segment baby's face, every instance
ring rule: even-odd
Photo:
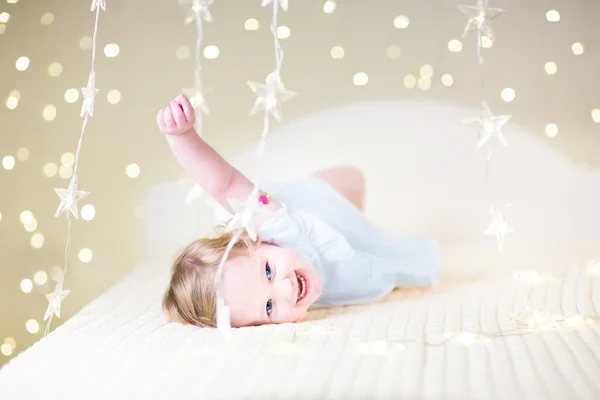
[[[252,325],[292,322],[298,321],[305,313],[311,304],[315,302],[321,293],[322,289],[322,281],[314,269],[295,253],[287,249],[272,245],[263,244],[246,255],[237,257],[227,261],[224,267],[223,276],[223,294],[225,302],[229,307],[232,326],[237,327]]]

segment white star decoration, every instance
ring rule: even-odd
[[[262,208],[263,204],[259,201],[260,193],[258,186],[256,185],[245,202],[242,202],[236,199],[227,199],[228,203],[235,213],[228,225],[226,230],[231,232],[240,229],[244,229],[253,241],[257,241],[256,225],[255,227],[257,217],[268,214],[268,212]]]
[[[525,299],[525,311],[511,314],[510,318],[519,325],[530,329],[549,328],[549,327],[554,328],[558,327],[558,321],[560,317],[544,310],[537,308],[530,299]]]
[[[494,41],[494,33],[491,25],[491,21],[501,15],[505,10],[497,8],[488,8],[488,0],[478,0],[477,5],[476,6],[458,5],[459,10],[468,16],[469,19],[463,33],[463,37],[465,37],[471,32],[476,30],[481,33],[487,36],[490,40]]]
[[[195,111],[201,110],[205,114],[209,114],[210,112],[206,102],[206,100],[202,91],[195,88],[184,88],[184,93],[189,99],[191,104]]]
[[[63,290],[63,281],[61,278],[56,284],[54,291],[50,293],[46,294],[47,299],[49,303],[43,319],[45,322],[53,314],[60,318],[62,300],[70,293],[70,290]]]
[[[487,102],[482,101],[481,117],[464,120],[463,122],[477,130],[479,136],[478,137],[477,147],[480,148],[489,141],[493,139],[505,147],[508,145],[500,129],[504,125],[509,121],[512,116],[508,115],[493,116]]]
[[[55,217],[57,217],[68,210],[77,220],[79,215],[78,210],[78,201],[89,194],[88,192],[82,191],[77,190],[77,177],[78,176],[74,175],[71,180],[67,189],[62,189],[54,188],[55,191],[61,199],[60,204],[56,212]]]
[[[271,74],[268,78],[266,84],[260,84],[256,82],[247,82],[252,91],[257,95],[257,99],[250,113],[252,115],[259,111],[264,109],[280,122],[281,120],[281,103],[295,96],[298,93],[284,89],[280,81],[278,74]]]
[[[278,1],[284,11],[287,11],[289,3],[288,0],[275,0],[276,1]],[[269,4],[273,2],[274,0],[267,0],[263,0],[261,4],[262,7],[264,7]]]
[[[93,11],[97,9],[99,6],[104,12],[106,9],[106,0],[92,0],[91,11]]]
[[[506,205],[503,212],[499,210],[493,206],[490,207],[490,211],[492,219],[492,223],[484,233],[484,235],[492,235],[496,236],[499,251],[503,251],[504,243],[504,238],[506,234],[514,233],[514,229],[508,225],[507,218],[507,210],[510,206]]]
[[[81,111],[80,116],[83,117],[87,114],[91,117],[93,117],[94,111],[94,106],[96,94],[100,91],[95,86],[95,72],[91,71],[88,80],[87,88],[82,88],[83,102]]]
[[[179,0],[178,3],[183,6],[189,9],[188,14],[185,20],[185,24],[188,24],[194,21],[197,14],[206,21],[210,23],[213,22],[209,7],[216,0]]]

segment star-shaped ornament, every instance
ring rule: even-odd
[[[45,295],[49,303],[43,319],[45,321],[53,315],[53,314],[60,318],[61,310],[61,304],[63,300],[70,292],[70,290],[63,290],[63,281],[61,278],[56,284],[54,291]]]
[[[533,330],[543,328],[554,328],[558,327],[558,322],[561,318],[558,316],[539,308],[535,307],[533,303],[530,299],[525,299],[525,311],[511,314],[510,317],[517,325]]]
[[[459,10],[469,17],[467,24],[463,32],[463,37],[467,37],[469,33],[476,30],[481,34],[483,34],[493,41],[494,39],[494,33],[491,25],[491,21],[501,15],[505,10],[497,8],[488,8],[488,0],[478,0],[477,5],[473,6],[465,5],[458,5]]]
[[[504,115],[496,116],[492,115],[491,111],[486,101],[482,102],[481,114],[480,117],[468,119],[462,122],[477,130],[478,134],[478,138],[477,147],[480,148],[491,140],[496,141],[506,148],[508,145],[501,130],[501,129],[510,119],[513,115]]]
[[[205,99],[204,95],[200,89],[192,88],[184,88],[184,93],[189,99],[191,104],[195,111],[201,110],[205,114],[209,114],[210,112]]]
[[[289,1],[287,0],[262,0],[261,6],[264,7],[273,2],[274,1],[279,3],[284,11],[288,11]],[[274,6],[276,7],[275,3]]]
[[[94,113],[94,108],[95,98],[99,90],[95,86],[95,72],[91,71],[89,76],[88,81],[87,87],[81,89],[83,96],[83,102],[81,111],[80,116],[83,117],[87,114],[92,118]]]
[[[507,210],[510,206],[508,205],[504,207],[504,211],[499,211],[496,207],[492,206],[490,208],[490,212],[492,219],[492,223],[484,233],[484,235],[494,235],[497,239],[499,251],[503,251],[504,245],[504,238],[506,234],[514,233],[515,229],[508,225],[507,218]]]
[[[257,235],[256,222],[257,217],[269,214],[263,207],[262,209],[263,203],[259,200],[260,196],[260,189],[256,185],[245,202],[242,202],[236,199],[227,199],[228,203],[235,213],[228,225],[226,230],[231,232],[240,229],[244,229],[253,241],[257,241]]]
[[[106,9],[106,0],[92,0],[91,11],[95,11],[99,6],[104,12]]]
[[[77,220],[79,216],[78,209],[78,201],[85,196],[89,195],[89,192],[79,191],[77,187],[77,177],[78,176],[74,175],[71,180],[67,189],[62,189],[56,188],[54,189],[57,194],[61,199],[59,206],[55,214],[55,218],[68,210],[72,214]]]
[[[281,121],[281,104],[285,101],[297,95],[295,92],[284,89],[278,74],[270,74],[265,85],[255,82],[248,82],[248,85],[257,96],[255,103],[250,113],[251,116],[261,110],[265,110],[273,116],[276,120]]]
[[[201,18],[205,21],[211,23],[213,22],[209,7],[213,4],[215,0],[179,0],[178,3],[183,6],[189,9],[185,19],[185,23],[186,25],[194,21],[195,21],[196,17]]]

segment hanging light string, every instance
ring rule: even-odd
[[[247,82],[252,91],[256,94],[257,98],[249,115],[253,115],[259,111],[264,110],[263,125],[263,131],[258,145],[257,152],[260,157],[263,153],[266,145],[266,140],[267,136],[270,131],[270,120],[269,115],[279,121],[282,119],[282,103],[287,100],[297,95],[297,93],[284,88],[281,78],[281,71],[283,64],[284,56],[284,52],[278,36],[278,26],[279,6],[284,11],[288,11],[288,0],[262,0],[261,6],[264,7],[272,2],[272,15],[270,29],[273,37],[275,58],[275,70],[269,74],[266,80],[266,84],[263,84],[251,81]]]
[[[204,95],[204,89],[202,83],[201,73],[202,69],[201,56],[204,35],[203,30],[203,22],[211,23],[213,20],[209,7],[213,4],[215,0],[177,0],[179,4],[188,10],[185,20],[186,25],[194,22],[196,27],[195,56],[194,81],[194,88],[184,89],[184,93],[190,98],[190,101],[196,112],[196,116],[195,129],[199,136],[203,136],[203,114],[209,114],[209,110]]]
[[[275,70],[268,75],[266,84],[248,81],[248,85],[257,96],[255,103],[250,113],[252,115],[260,110],[264,110],[263,130],[257,150],[258,157],[262,157],[266,143],[266,139],[270,129],[270,123],[269,114],[281,122],[281,103],[286,100],[296,95],[296,93],[283,88],[281,80],[281,71],[284,57],[284,53],[278,37],[278,23],[279,5],[284,11],[288,11],[288,0],[262,0],[261,7],[273,3],[271,24],[270,29],[273,36],[275,59]],[[240,237],[242,232],[246,231],[253,241],[257,240],[255,221],[256,217],[267,214],[260,199],[262,195],[259,187],[256,183],[252,191],[244,203],[233,199],[227,199],[235,213],[228,225],[226,231],[234,233],[232,237],[218,267],[215,279],[215,288],[217,300],[216,315],[217,327],[224,335],[229,337],[231,333],[231,328],[229,308],[225,303],[222,293],[222,277],[224,266],[231,250]]]
[[[463,33],[463,38],[467,37],[471,32],[476,31],[477,37],[477,49],[476,53],[478,65],[480,90],[483,98],[479,117],[467,119],[462,122],[477,130],[477,147],[480,148],[486,145],[488,150],[484,168],[484,175],[485,189],[488,206],[492,221],[491,225],[484,231],[484,235],[491,235],[496,237],[498,250],[503,252],[505,236],[515,231],[508,223],[507,212],[510,207],[510,203],[502,208],[498,208],[490,201],[489,188],[490,168],[489,164],[493,154],[494,146],[498,144],[504,147],[508,146],[501,129],[510,119],[511,115],[493,116],[485,98],[484,60],[482,52],[483,42],[483,35],[487,36],[490,40],[494,41],[494,33],[490,22],[505,12],[506,10],[488,7],[488,0],[477,0],[477,4],[473,6],[467,5],[458,5],[459,10],[469,17]]]
[[[64,264],[61,275],[56,284],[53,292],[46,294],[48,305],[43,320],[47,321],[44,333],[46,335],[50,332],[51,326],[54,316],[60,318],[62,301],[70,292],[70,290],[64,290],[64,281],[68,268],[68,263],[70,254],[72,233],[71,229],[72,223],[72,217],[78,220],[79,216],[78,201],[90,193],[78,189],[78,170],[81,148],[88,121],[94,114],[94,108],[95,100],[98,90],[95,85],[95,67],[97,43],[97,36],[100,11],[106,11],[106,0],[92,0],[90,11],[95,12],[95,20],[93,34],[91,65],[91,70],[89,74],[87,86],[82,88],[83,100],[82,108],[80,114],[83,119],[75,155],[73,174],[67,189],[55,188],[54,190],[60,198],[60,203],[54,217],[57,217],[66,212],[67,226],[67,236],[64,254]]]

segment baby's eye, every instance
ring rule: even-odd
[[[265,268],[266,277],[270,280],[271,278],[271,269],[267,261]]]
[[[267,315],[270,315],[272,308],[272,301],[270,300],[268,300],[266,304],[266,309]]]

